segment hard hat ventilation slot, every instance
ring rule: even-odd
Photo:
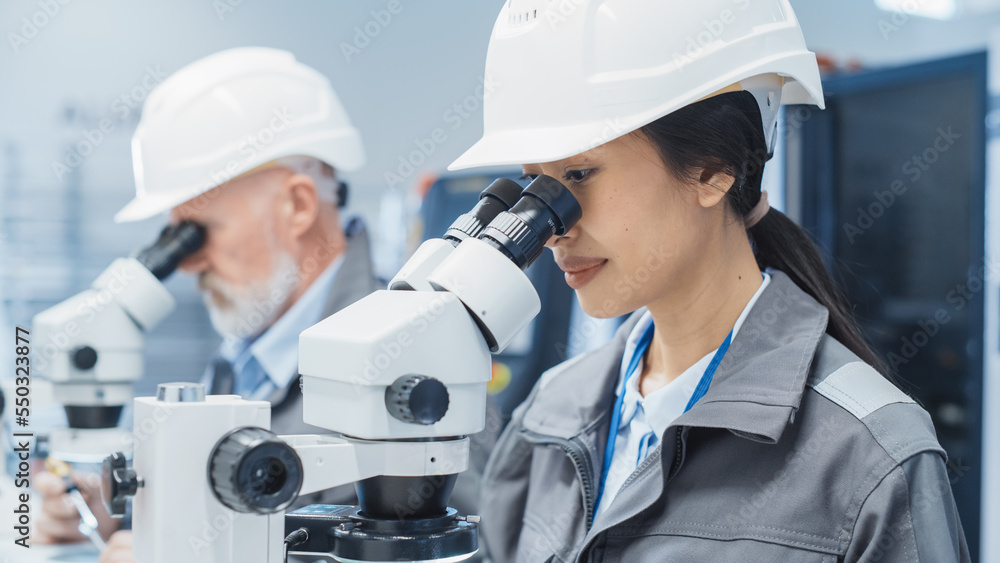
[[[510,15],[510,24],[525,24],[535,20],[538,18],[538,13],[537,9],[530,12],[527,12]]]
[[[529,0],[520,2],[513,0],[509,4],[508,27],[515,27],[530,24],[538,20],[541,15],[544,15],[544,10],[548,8],[544,7],[545,0]]]

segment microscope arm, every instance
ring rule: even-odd
[[[278,437],[291,445],[301,460],[304,472],[304,480],[299,494],[308,494],[378,476],[418,476],[454,474],[466,470],[469,464],[469,438],[460,438],[444,441],[422,442],[395,442],[359,440],[335,435],[295,435]]]

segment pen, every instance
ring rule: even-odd
[[[80,515],[81,519],[78,530],[90,539],[99,550],[103,551],[106,545],[98,530],[98,520],[85,501],[79,488],[71,478],[71,468],[69,464],[53,457],[45,459],[45,466],[48,471],[64,480],[68,494]]]

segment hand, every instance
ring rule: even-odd
[[[66,491],[66,485],[62,478],[43,470],[35,473],[33,483],[36,489],[43,497],[40,513],[35,520],[35,532],[32,537],[32,543],[39,544],[61,543],[89,541],[78,529],[80,522],[80,515]],[[119,521],[110,517],[101,501],[100,486],[100,477],[95,474],[74,473],[72,478],[98,521],[98,528],[102,537],[106,538],[119,528]]]
[[[118,531],[111,535],[106,548],[100,555],[99,563],[138,563],[133,559],[132,550],[132,535],[131,531]]]

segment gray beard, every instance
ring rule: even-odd
[[[266,281],[258,281],[239,287],[216,280],[213,284],[213,290],[223,294],[228,304],[224,307],[218,307],[208,289],[203,294],[203,300],[208,311],[212,325],[219,334],[228,339],[239,340],[261,334],[277,320],[287,301],[298,285],[298,266],[289,254],[282,252],[276,258],[272,273]]]

